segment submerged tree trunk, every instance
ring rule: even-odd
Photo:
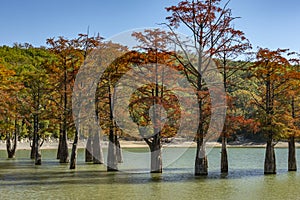
[[[69,161],[69,156],[67,140],[67,131],[68,125],[67,127],[68,109],[68,104],[67,85],[67,68],[65,64],[64,73],[64,88],[63,101],[63,105],[64,107],[62,119],[63,119],[62,124],[62,133],[60,153],[59,157],[60,161],[60,163],[68,163]]]
[[[117,150],[116,143],[113,130],[111,128],[109,135],[108,153],[107,158],[107,171],[118,171],[118,165],[117,154]]]
[[[296,153],[295,142],[295,138],[296,137],[292,136],[289,138],[288,145],[288,171],[297,171]]]
[[[117,150],[116,154],[117,152],[117,159],[118,163],[123,163],[123,156],[121,147],[120,142],[117,136],[114,136],[117,138],[115,138]]]
[[[195,163],[195,175],[198,176],[204,176],[208,175],[208,163],[206,154],[206,150],[205,143],[204,144],[203,139],[197,139],[197,149]]]
[[[67,133],[65,129],[63,132],[61,144],[61,148],[59,158],[60,156],[60,163],[69,163],[69,154],[68,150],[67,137]]]
[[[62,124],[60,124],[60,133],[59,131],[60,135],[59,133],[59,139],[57,153],[57,159],[60,159],[61,145],[62,147],[61,143],[62,145]]]
[[[12,140],[10,134],[7,134],[6,141],[6,146],[8,157],[9,158],[15,158],[15,155],[17,146],[17,142],[18,138],[17,131],[15,131],[14,137]]]
[[[31,145],[31,148],[30,159],[35,159],[36,147],[36,142],[35,144],[36,138],[37,137],[35,133],[34,132],[33,137]]]
[[[60,163],[68,163],[69,161],[69,156],[67,140],[67,128],[66,121],[64,121],[63,125],[61,138],[60,143],[59,160]]]
[[[162,160],[161,147],[161,143],[160,138],[159,140],[157,136],[154,136],[152,140],[145,138],[144,139],[148,145],[150,150],[151,157],[150,172],[153,173],[162,173]]]
[[[201,93],[202,93],[204,88],[203,87],[202,81],[203,81],[201,73],[199,73],[198,77],[197,78],[197,95],[199,114],[198,119],[199,125],[198,123],[198,128],[196,136],[197,146],[195,162],[195,176],[204,176],[208,175],[208,162],[206,154],[206,148],[204,140],[204,127],[203,120],[204,122],[203,109],[204,102]],[[197,67],[198,73],[202,71],[203,63],[202,50],[201,47],[199,52],[198,59],[198,69]]]
[[[153,173],[162,173],[162,163],[161,146],[161,141],[159,135],[160,134],[156,134],[153,138],[153,139],[150,143],[149,139],[145,139],[148,141],[146,141],[149,146],[151,153],[151,167],[150,172]]]
[[[77,153],[78,137],[78,132],[76,129],[76,131],[72,147],[71,157],[70,164],[70,169],[75,169],[76,167]]]
[[[39,113],[38,115],[39,109],[39,92],[37,96],[34,96],[34,101],[36,105],[35,106],[35,113],[33,115],[33,139],[31,149],[31,159],[37,159],[38,155],[35,154],[39,151],[38,143],[39,141],[39,135],[38,137],[39,131]]]
[[[35,151],[31,153],[34,153],[35,165],[41,165],[41,154],[39,142],[40,141],[39,128],[39,107],[40,105],[39,100],[40,96],[39,92],[38,92],[36,104],[35,112],[33,116],[34,118],[34,139],[32,145],[34,150]]]
[[[92,148],[92,139],[91,132],[89,132],[89,136],[88,137],[86,146],[85,151],[85,162],[93,162],[93,158],[92,153],[93,155]]]
[[[272,143],[272,139],[273,138],[269,137],[267,142],[265,158],[264,169],[264,174],[276,174],[276,163],[275,154],[274,145]]]
[[[35,165],[41,165],[41,156],[40,143],[39,145],[40,138],[38,134],[37,133],[36,140],[34,141],[35,145],[35,151],[36,149],[35,154]]]
[[[295,136],[293,135],[294,136],[290,136],[288,143],[288,171],[297,171],[297,166],[296,155],[295,140]],[[296,97],[292,96],[292,100],[291,104],[292,110],[292,116],[294,120],[296,118],[295,103],[295,98]]]
[[[221,156],[221,173],[228,173],[228,163],[227,148],[227,138],[224,136],[222,136],[222,141]]]
[[[111,86],[109,83],[108,88],[109,99],[110,121],[109,138],[108,152],[107,159],[107,171],[118,171],[118,166],[117,147],[117,137],[115,129],[116,129],[114,118],[113,114],[114,106],[113,100],[114,96],[112,96],[112,91]],[[115,92],[113,89],[113,94],[115,94]]]
[[[100,133],[97,131],[95,131],[94,136],[92,147],[93,147],[92,159],[94,164],[103,164],[104,162],[103,153],[100,141]]]

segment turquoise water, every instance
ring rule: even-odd
[[[76,170],[69,170],[67,164],[59,164],[55,158],[56,150],[42,150],[42,166],[36,166],[29,158],[30,151],[17,151],[17,157],[14,161],[6,159],[6,151],[0,151],[0,199],[107,199],[111,200],[118,199],[230,199],[300,199],[300,172],[287,172],[287,149],[276,148],[277,164],[277,175],[264,176],[263,172],[264,148],[232,148],[228,149],[229,157],[229,173],[226,177],[219,173],[220,149],[216,147],[210,151],[208,156],[209,162],[209,175],[205,177],[193,177],[195,149],[171,148],[164,149],[163,159],[164,163],[164,170],[162,174],[149,174],[149,156],[146,149],[140,148],[138,149],[123,149],[124,163],[119,166],[120,172],[107,173],[104,165],[85,164],[84,159],[84,150],[79,150],[77,166]],[[298,166],[300,166],[300,160],[298,155]],[[297,155],[300,153],[298,148]]]

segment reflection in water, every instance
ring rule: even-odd
[[[300,177],[298,172],[287,172],[287,149],[276,149],[278,174],[265,176],[263,174],[264,149],[256,148],[247,149],[245,148],[230,148],[228,152],[229,156],[229,173],[226,175],[219,173],[220,149],[214,148],[209,155],[209,173],[208,177],[194,177],[193,170],[195,153],[195,149],[188,149],[176,162],[170,163],[169,159],[174,157],[177,152],[181,153],[182,149],[172,148],[165,149],[163,157],[164,164],[168,162],[168,167],[164,168],[163,174],[154,174],[148,173],[149,169],[149,157],[141,158],[138,155],[133,158],[124,152],[124,162],[118,168],[123,171],[106,173],[106,166],[100,165],[86,164],[84,161],[84,151],[79,149],[78,156],[78,164],[76,170],[69,170],[67,164],[60,164],[55,159],[56,150],[43,150],[43,160],[41,166],[35,166],[33,161],[29,160],[30,151],[17,151],[17,159],[13,160],[6,160],[6,151],[0,151],[0,199],[87,199],[147,199],[259,199],[299,199]],[[132,149],[131,152],[139,153],[139,151],[143,152],[147,149]]]

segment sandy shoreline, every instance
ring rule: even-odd
[[[252,142],[247,142],[249,143],[231,143],[227,144],[228,148],[236,148],[240,147],[249,148],[264,148],[266,144],[260,144]],[[121,147],[126,148],[139,148],[148,147],[146,143],[143,141],[120,141]],[[194,142],[178,142],[174,143],[167,143],[162,146],[165,147],[185,147],[183,148],[192,147],[196,147],[196,143]],[[41,148],[42,149],[57,149],[58,145],[57,141],[53,142],[45,142]],[[18,142],[17,147],[18,150],[29,150],[30,146],[29,142]],[[214,142],[210,142],[206,144],[208,148],[215,147],[219,148],[221,147],[221,143]],[[286,148],[288,147],[288,143],[286,142],[280,142],[274,147],[279,148]],[[86,141],[79,141],[78,146],[78,148],[85,148],[86,144]],[[4,141],[0,141],[0,150],[4,150],[6,149],[6,145]],[[103,141],[105,142],[102,143],[103,148],[106,148],[108,142]],[[72,147],[72,141],[68,141],[68,145],[71,150]],[[296,143],[296,147],[300,149],[300,143]]]

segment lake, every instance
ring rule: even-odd
[[[163,152],[164,169],[162,174],[149,174],[149,160],[148,148],[130,148],[123,149],[124,163],[119,165],[120,171],[107,173],[105,165],[95,165],[84,162],[84,150],[80,148],[78,155],[77,170],[68,170],[69,164],[59,164],[56,158],[56,150],[42,150],[42,166],[35,166],[33,161],[29,159],[30,152],[26,150],[17,150],[17,158],[13,160],[6,159],[6,151],[0,150],[0,199],[106,199],[110,200],[119,199],[151,199],[155,200],[162,199],[226,199],[230,200],[251,199],[300,199],[300,172],[287,172],[287,148],[276,148],[277,168],[277,175],[263,175],[264,153],[264,148],[228,148],[230,173],[226,176],[219,174],[220,148],[214,148],[208,153],[209,165],[209,175],[205,177],[194,177],[194,166],[195,148],[165,148]],[[300,166],[300,160],[298,156],[298,166]],[[300,155],[299,148],[296,154]]]

